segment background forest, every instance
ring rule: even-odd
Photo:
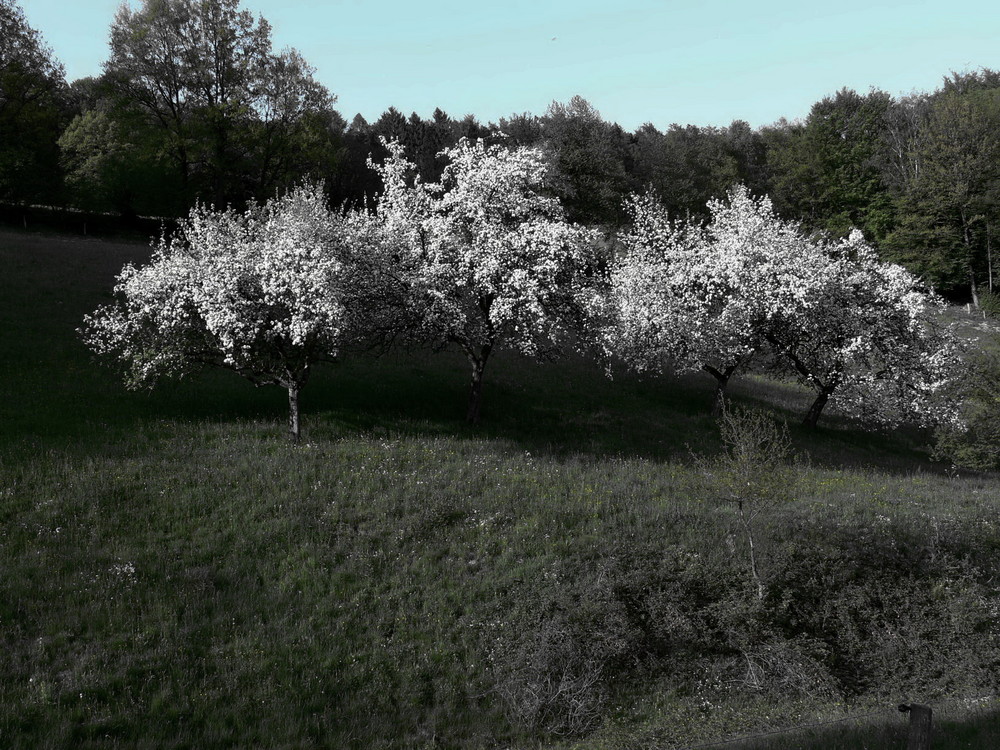
[[[198,200],[220,206],[264,200],[306,179],[324,179],[331,203],[358,205],[381,191],[380,177],[365,164],[370,154],[378,164],[387,156],[379,138],[399,139],[426,182],[438,179],[445,164],[439,152],[466,137],[543,147],[551,160],[553,189],[574,221],[614,230],[625,222],[624,201],[628,194],[652,189],[675,217],[701,216],[708,201],[738,182],[771,197],[780,216],[839,237],[858,226],[886,259],[901,263],[952,300],[993,303],[993,241],[1000,212],[998,140],[1000,125],[1000,73],[986,69],[947,75],[937,90],[897,98],[880,89],[860,93],[845,87],[815,103],[805,120],[780,121],[757,129],[740,120],[718,127],[646,124],[631,132],[605,119],[582,97],[552,104],[544,114],[520,113],[483,125],[471,113],[458,119],[437,108],[428,119],[389,108],[372,124],[357,114],[350,123],[335,108],[337,98],[314,78],[314,69],[293,49],[274,52],[268,21],[239,8],[237,0],[200,4],[176,1],[143,3],[137,10],[122,8],[110,23],[109,53],[102,76],[66,82],[63,68],[13,0],[0,0],[0,199],[12,220],[23,222],[24,207],[45,205],[120,216],[126,223],[138,216],[180,217]]]

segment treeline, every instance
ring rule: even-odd
[[[67,83],[62,68],[13,0],[0,0],[0,202],[19,204],[48,204],[123,215],[184,216],[196,201],[244,206],[252,199],[263,200],[306,180],[324,180],[331,203],[357,205],[381,191],[378,174],[367,167],[370,155],[377,164],[387,156],[379,138],[400,141],[426,181],[438,180],[444,165],[439,153],[465,137],[543,148],[552,163],[552,190],[561,200],[571,220],[614,230],[626,223],[625,200],[630,193],[652,190],[675,217],[701,217],[708,202],[738,182],[771,198],[780,216],[839,238],[857,226],[886,259],[902,263],[938,291],[976,302],[994,286],[994,237],[1000,217],[1000,73],[990,70],[951,74],[935,92],[898,98],[877,89],[862,94],[846,88],[814,104],[806,119],[754,128],[739,119],[726,127],[670,126],[664,131],[648,123],[631,132],[607,121],[583,98],[552,104],[543,115],[519,114],[483,125],[472,114],[458,120],[437,108],[429,119],[390,108],[372,124],[358,114],[349,124],[335,108],[335,97],[314,78],[315,70],[295,50],[273,51],[268,21],[240,9],[238,0],[146,0],[134,11],[124,6],[111,21],[108,56],[101,76]]]

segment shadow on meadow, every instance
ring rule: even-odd
[[[497,353],[486,372],[483,423],[475,428],[463,423],[469,375],[467,363],[457,352],[416,351],[346,357],[342,364],[318,368],[302,395],[305,440],[326,440],[349,434],[474,437],[510,442],[531,453],[560,456],[635,457],[658,461],[717,451],[717,429],[710,415],[712,380],[704,375],[641,377],[618,370],[610,380],[600,364],[575,355],[554,363],[539,364],[513,353]],[[0,344],[7,354],[0,366],[0,379],[8,395],[0,404],[0,439],[27,451],[76,445],[82,448],[117,438],[125,441],[143,423],[162,421],[230,422],[237,421],[272,423],[275,433],[283,432],[287,403],[284,392],[274,387],[256,388],[229,372],[207,372],[181,382],[165,381],[153,392],[127,390],[113,371],[94,360],[75,334],[85,315],[109,300],[113,279],[125,263],[141,263],[150,256],[148,245],[61,237],[3,230],[0,234],[0,261],[7,270],[0,282]],[[790,422],[797,447],[817,466],[877,468],[893,472],[936,471],[927,464],[926,437],[912,431],[862,431],[831,413],[814,433],[795,427],[810,397],[797,386],[751,375],[732,384],[735,401],[768,408]]]
[[[875,719],[840,722],[799,731],[795,731],[719,746],[731,750],[788,750],[794,748],[801,750],[893,750],[907,746],[908,722],[904,714],[894,715],[890,709]],[[1000,710],[974,709],[935,711],[932,734],[933,747],[943,750],[989,750],[1000,745]]]
[[[180,736],[182,725],[199,746],[223,746],[234,735],[251,745],[402,746],[474,746],[567,723],[563,693],[533,707],[538,682],[576,668],[578,697],[588,709],[574,728],[662,694],[645,676],[690,688],[709,665],[720,679],[743,674],[746,653],[773,667],[776,692],[758,697],[765,713],[782,704],[783,685],[821,663],[816,683],[854,673],[884,686],[899,666],[884,659],[884,643],[915,654],[912,683],[935,687],[941,664],[949,665],[940,689],[951,694],[992,663],[992,644],[977,628],[992,615],[981,595],[995,576],[983,561],[980,574],[962,567],[967,556],[994,561],[992,485],[955,487],[844,471],[854,465],[910,476],[927,468],[915,434],[862,433],[835,419],[815,434],[791,430],[816,467],[807,498],[762,524],[762,545],[776,598],[762,602],[749,593],[731,510],[702,502],[700,478],[662,463],[718,450],[709,377],[607,378],[600,366],[579,357],[541,366],[512,354],[498,355],[487,371],[483,423],[474,429],[463,422],[469,368],[457,353],[398,352],[381,358],[358,356],[318,371],[303,393],[305,446],[285,441],[286,394],[276,388],[256,389],[229,372],[214,372],[147,393],[131,393],[87,352],[74,333],[84,315],[103,302],[122,263],[149,255],[143,246],[0,233],[0,348],[0,455],[18,460],[7,494],[0,618],[18,626],[0,634],[18,667],[4,700],[14,736],[37,741],[40,726],[68,746],[118,733],[122,747]],[[809,397],[787,384],[751,376],[734,385],[734,397],[796,422]],[[699,711],[689,734],[696,739],[732,731],[721,720],[707,729]],[[885,508],[904,483],[915,501],[896,515]],[[961,523],[925,514],[923,503],[940,501]],[[883,613],[902,613],[901,625],[886,628]],[[742,713],[752,690],[729,702]]]

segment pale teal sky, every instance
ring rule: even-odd
[[[906,2],[886,0],[838,0],[816,3],[805,0],[760,0],[756,2],[651,0],[511,0],[473,5],[453,0],[312,0],[243,0],[242,5],[272,23],[275,48],[296,47],[317,70],[317,76],[338,98],[337,108],[349,122],[358,111],[371,122],[390,106],[427,117],[439,106],[455,118],[471,113],[484,123],[521,111],[542,114],[553,100],[565,102],[576,93],[585,97],[607,118],[630,130],[648,121],[662,129],[672,123],[722,126],[741,118],[756,127],[779,119],[805,117],[812,103],[846,85],[863,93],[874,86],[895,95],[934,90],[949,71],[1000,67],[1000,7],[995,2]],[[69,80],[98,73],[107,53],[107,33],[119,0],[20,0],[30,24],[39,30],[65,66]]]

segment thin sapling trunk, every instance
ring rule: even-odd
[[[748,515],[745,508],[745,504],[743,499],[738,499],[738,505],[739,515],[748,541],[749,559],[752,577],[756,585],[758,599],[763,601],[764,595],[764,586],[760,577],[756,560],[755,546],[752,525],[752,517]]]

